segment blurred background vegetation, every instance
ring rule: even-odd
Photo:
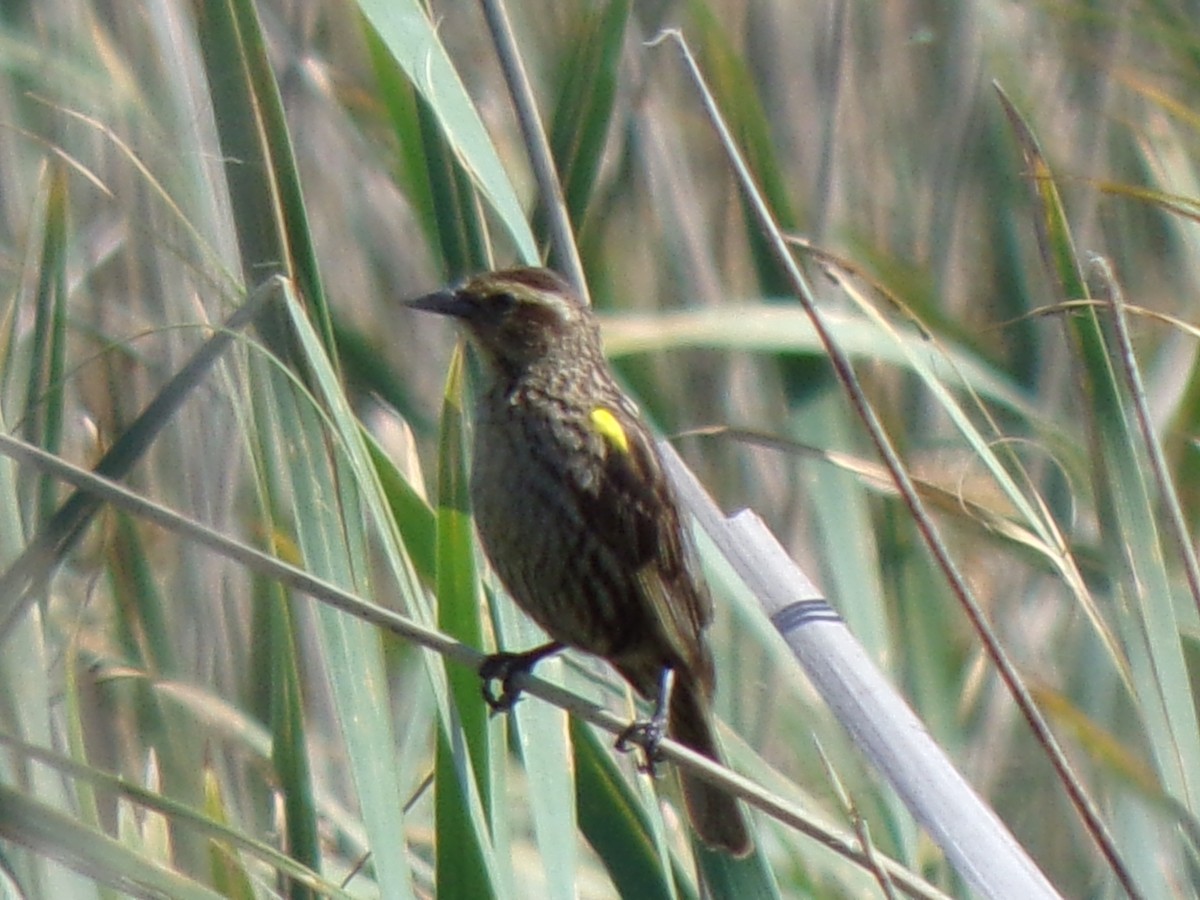
[[[1089,791],[1144,896],[1191,896],[1197,887],[1200,749],[1194,700],[1198,596],[1185,575],[1198,509],[1196,334],[1200,8],[1183,0],[1085,2],[512,2],[511,23],[551,140],[588,282],[621,377],[723,506],[753,508],[819,584],[965,774],[1066,896],[1117,896],[1115,882],[887,480],[742,197],[676,49],[646,42],[671,27],[691,46],[763,192],[803,260],[889,434],[934,509],[946,541]],[[0,414],[1,429],[88,469],[98,463],[150,501],[480,648],[528,643],[532,634],[501,598],[486,606],[461,502],[460,366],[447,327],[400,311],[396,302],[485,267],[535,261],[548,231],[491,32],[479,4],[368,0],[6,0],[0,7]],[[345,891],[354,896],[697,896],[685,829],[595,732],[532,699],[511,722],[487,720],[472,673],[135,515],[105,507],[55,517],[68,487],[0,456],[0,569],[43,534],[54,549],[0,608],[0,896],[273,896]],[[842,830],[851,827],[818,745],[880,850],[952,895],[965,888],[882,782],[867,770],[732,575],[705,551],[721,611],[714,633],[732,764]],[[760,815],[757,890],[787,896],[872,896],[872,875]],[[253,328],[239,330],[215,367],[186,378],[174,407],[138,417],[221,323],[276,273],[287,278]],[[1105,256],[1126,303],[1151,440],[1141,433],[1110,313],[1078,302],[1090,253]],[[541,673],[627,712],[621,688],[604,669],[573,659]],[[999,84],[1035,135],[1063,198],[1065,222],[1054,211],[992,83]],[[945,385],[967,412],[965,426],[933,385]]]

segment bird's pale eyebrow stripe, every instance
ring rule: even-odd
[[[629,453],[629,441],[626,432],[612,412],[604,407],[595,407],[589,415],[590,422],[597,432],[609,443],[621,452],[627,454]]]

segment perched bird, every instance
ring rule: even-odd
[[[631,739],[645,746],[650,766],[663,732],[702,755],[720,760],[711,711],[715,682],[713,660],[703,634],[712,617],[712,601],[700,575],[654,440],[633,402],[621,392],[604,357],[596,318],[562,278],[546,268],[520,268],[475,276],[458,287],[411,300],[408,306],[458,319],[481,358],[485,374],[474,412],[474,446],[470,490],[477,531],[492,567],[516,603],[548,633],[553,642],[526,652],[493,654],[481,667],[485,696],[494,708],[509,708],[517,698],[512,679],[566,645],[608,660],[656,710],[651,721],[634,723],[617,744],[624,750]],[[704,843],[740,857],[750,852],[752,843],[741,806],[731,795],[684,772],[681,787],[690,821]]]

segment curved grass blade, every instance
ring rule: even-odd
[[[87,784],[92,790],[110,795],[159,815],[210,840],[222,842],[242,853],[250,855],[272,867],[290,879],[324,895],[346,899],[350,896],[269,844],[246,838],[243,832],[166,796],[155,793],[129,780],[74,761],[49,750],[0,734],[0,743],[13,753],[37,762],[79,783]]]
[[[394,56],[375,29],[367,26],[364,30],[385,105],[395,132],[400,154],[399,175],[437,258],[442,259],[445,278],[452,280],[489,267],[484,224],[469,175],[460,163],[428,100],[415,89]]]
[[[562,181],[562,194],[571,223],[577,232],[582,230],[611,124],[618,79],[618,67],[631,6],[630,0],[611,0],[603,9],[580,9],[580,21],[574,26],[578,36],[564,45],[566,50],[559,62],[561,87],[551,118],[549,140],[556,166]],[[548,238],[540,203],[534,218],[533,230],[540,242]]]
[[[468,813],[470,791],[459,779],[471,777],[493,831],[503,827],[497,820],[504,808],[503,798],[495,795],[500,773],[494,773],[487,716],[477,674],[463,667],[452,667],[446,674],[456,716],[452,724],[455,740],[438,739],[435,777],[437,872],[438,890],[452,896],[487,898],[502,894],[483,862],[483,846],[488,836],[476,830]],[[451,364],[444,394],[438,460],[437,549],[438,628],[472,646],[482,645],[478,576],[476,572],[473,535],[467,492],[468,481],[463,408],[464,358],[460,347]],[[470,759],[470,766],[459,765],[458,756],[465,753]]]
[[[305,305],[316,321],[326,348],[332,348],[332,327],[319,275],[283,110],[254,5],[250,0],[203,0],[196,5],[198,30],[223,157],[227,160],[225,170],[246,285],[257,285],[274,273],[294,279]],[[296,358],[293,337],[286,329],[286,317],[269,317],[258,325],[265,341],[281,358],[291,361]]]
[[[1180,625],[1175,615],[1172,587],[1166,573],[1144,450],[1136,441],[1130,423],[1130,402],[1116,376],[1112,357],[1094,308],[1088,305],[1068,321],[1082,362],[1083,394],[1096,447],[1094,477],[1100,527],[1113,561],[1120,561],[1114,575],[1137,615],[1127,615],[1117,603],[1114,616],[1123,635],[1138,702],[1159,771],[1168,789],[1193,810],[1200,797],[1200,726],[1180,640]],[[1061,301],[1089,298],[1081,264],[1053,176],[1031,129],[1001,90],[996,88],[1020,147],[1036,199],[1038,244],[1050,275],[1057,282]],[[1131,894],[1137,893],[1113,845],[1105,848],[1114,871]]]
[[[61,445],[63,418],[63,377],[66,348],[67,293],[66,254],[68,199],[67,171],[61,160],[50,166],[41,261],[34,305],[34,327],[31,343],[32,358],[30,362],[23,430],[28,440],[52,452],[58,452]],[[36,503],[27,504],[26,509],[37,509],[36,521],[43,521],[53,514],[55,491],[52,481],[42,477],[30,482],[31,487],[36,486]]]
[[[424,9],[416,0],[358,0],[358,6],[390,52],[431,107],[449,144],[483,196],[499,216],[523,260],[533,263],[539,255],[520,203],[495,149],[450,59]]]
[[[579,825],[588,841],[603,863],[619,895],[623,897],[643,897],[649,900],[694,900],[698,895],[682,867],[673,858],[670,870],[665,869],[658,853],[648,817],[613,761],[611,749],[585,723],[573,718],[569,727],[575,756],[575,778]]]
[[[171,897],[180,900],[220,900],[222,895],[180,874],[164,868],[160,863],[91,828],[82,826],[66,815],[4,785],[0,785],[0,837],[62,862],[90,878],[136,897]]]
[[[255,320],[279,287],[273,282],[268,282],[256,291],[197,351],[114,443],[94,469],[97,473],[112,479],[122,479],[143,456],[183,403],[230,346],[239,331]],[[4,640],[55,568],[79,539],[102,505],[98,498],[76,490],[54,513],[18,557],[0,577],[0,644]]]

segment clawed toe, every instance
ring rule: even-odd
[[[481,664],[478,671],[482,681],[482,695],[492,712],[504,712],[510,710],[521,696],[521,689],[514,684],[515,677],[529,670],[530,666],[522,654],[508,653],[498,653],[486,657]],[[494,686],[497,681],[500,685],[500,691],[497,695]]]
[[[521,676],[529,673],[539,661],[563,650],[563,645],[557,642],[551,642],[522,653],[501,652],[485,657],[479,667],[478,672],[482,680],[482,695],[492,712],[506,712],[514,706],[523,691],[515,682]],[[500,691],[497,695],[493,682],[500,682]]]
[[[644,761],[638,766],[639,770],[654,777],[658,776],[658,765],[664,758],[658,746],[665,737],[663,723],[653,720],[637,721],[630,724],[618,737],[614,747],[620,752],[631,752],[635,746],[641,747],[644,752]]]

